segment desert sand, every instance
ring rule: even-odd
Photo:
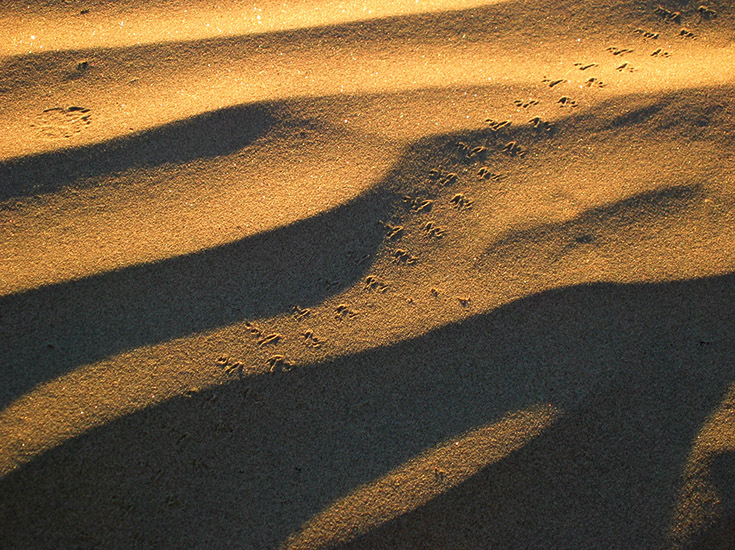
[[[623,0],[467,0],[325,1],[0,0],[0,548],[458,548],[671,548],[735,548],[735,6],[731,1]]]

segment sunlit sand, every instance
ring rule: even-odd
[[[216,3],[98,2],[0,2],[0,480],[1,547],[444,548],[731,548],[735,535],[735,430],[733,426],[735,283],[735,10],[729,2],[571,2],[449,1]]]

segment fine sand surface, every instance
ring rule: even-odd
[[[0,0],[0,548],[455,548],[735,549],[735,5],[732,1],[564,0],[479,0],[325,1]]]

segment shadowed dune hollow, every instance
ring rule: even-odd
[[[647,548],[663,544],[687,454],[701,423],[722,396],[732,379],[735,342],[732,332],[734,278],[730,275],[694,281],[635,285],[596,284],[556,290],[525,299],[417,339],[285,373],[259,376],[170,401],[115,421],[56,448],[0,481],[3,538],[11,547],[117,544],[273,547],[336,498],[381,475],[426,448],[525,406],[552,401],[565,412],[561,420],[525,447],[416,510],[352,542],[355,548],[416,547],[576,547]]]

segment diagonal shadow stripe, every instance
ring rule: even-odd
[[[285,227],[198,252],[0,297],[0,408],[41,382],[58,376],[76,367],[128,350],[232,324],[243,320],[275,316],[290,310],[296,304],[306,307],[317,304],[351,286],[360,279],[373,260],[384,239],[385,231],[379,220],[388,220],[403,204],[403,193],[415,185],[417,166],[424,170],[434,162],[438,150],[445,155],[459,135],[477,140],[486,134],[485,130],[425,138],[407,146],[389,173],[369,191],[339,207]],[[441,185],[434,183],[424,189],[427,196],[440,191]],[[355,261],[367,257],[369,261]]]
[[[428,166],[436,151],[447,146],[455,136],[439,136],[420,140],[408,147],[388,174],[369,191],[339,207],[288,226],[199,252],[0,297],[0,406],[4,406],[39,383],[77,367],[123,351],[232,324],[243,320],[274,316],[287,311],[294,305],[311,306],[353,285],[370,265],[385,236],[385,230],[378,220],[387,220],[403,204],[401,190],[415,178],[416,166]]]
[[[210,158],[228,154],[239,150],[265,134],[274,124],[276,106],[264,104],[253,104],[217,110],[155,128],[135,135],[118,138],[98,144],[61,150],[4,161],[0,161],[0,202],[12,198],[56,191],[65,187],[77,180],[139,168],[152,167],[171,163],[176,164],[203,158]]]
[[[378,222],[393,202],[387,192],[373,191],[335,209],[289,226],[214,248],[149,264],[139,265],[78,280],[56,284],[0,298],[0,404],[4,405],[42,381],[59,375],[77,366],[126,350],[234,323],[241,320],[272,316],[287,311],[295,304],[307,306],[322,302],[326,297],[354,284],[371,262],[357,263],[355,259],[374,254],[385,233]]]
[[[203,545],[274,548],[324,507],[430,447],[531,404],[552,403],[566,413],[566,419],[514,454],[425,505],[354,542],[354,548],[484,547],[610,547],[641,548],[661,546],[683,467],[700,426],[734,376],[735,273],[709,279],[657,284],[592,284],[560,289],[524,298],[488,313],[398,344],[283,373],[264,374],[168,402],[114,421],[60,446],[0,480],[0,532],[8,547],[90,545],[199,546]]]
[[[664,226],[669,217],[683,214],[700,206],[707,197],[705,185],[694,183],[687,185],[671,185],[636,194],[619,201],[589,209],[568,221],[560,223],[537,224],[531,228],[510,230],[488,246],[475,263],[480,269],[491,269],[501,260],[507,262],[519,259],[533,246],[538,253],[544,249],[558,258],[571,249],[584,246],[595,246],[608,243],[628,232],[640,235],[655,234],[656,227]]]
[[[487,130],[449,134],[419,140],[407,148],[386,177],[365,194],[340,207],[289,226],[204,251],[0,297],[0,407],[8,403],[41,382],[116,353],[232,324],[243,320],[274,316],[287,311],[295,304],[306,306],[317,304],[357,282],[371,262],[357,264],[353,258],[374,257],[382,245],[384,233],[377,221],[389,219],[402,202],[402,194],[416,189],[416,176],[435,164],[438,156],[470,162],[457,153],[456,140],[502,142],[517,137],[551,143],[547,138],[535,136],[532,129],[520,126],[501,137],[487,134]],[[673,211],[684,211],[707,196],[700,184],[667,187],[591,210],[570,221],[511,231],[486,249],[475,266],[484,269],[504,261],[531,246],[551,247],[552,252],[563,253],[570,246],[595,246],[598,240],[597,232],[608,226],[614,231],[641,223],[654,226]],[[588,124],[605,129],[610,121],[589,121],[587,115],[581,123],[571,116],[562,125]],[[443,193],[441,184],[422,181],[424,194]],[[682,110],[675,104],[669,117]],[[614,105],[614,101],[602,109],[607,113]]]

